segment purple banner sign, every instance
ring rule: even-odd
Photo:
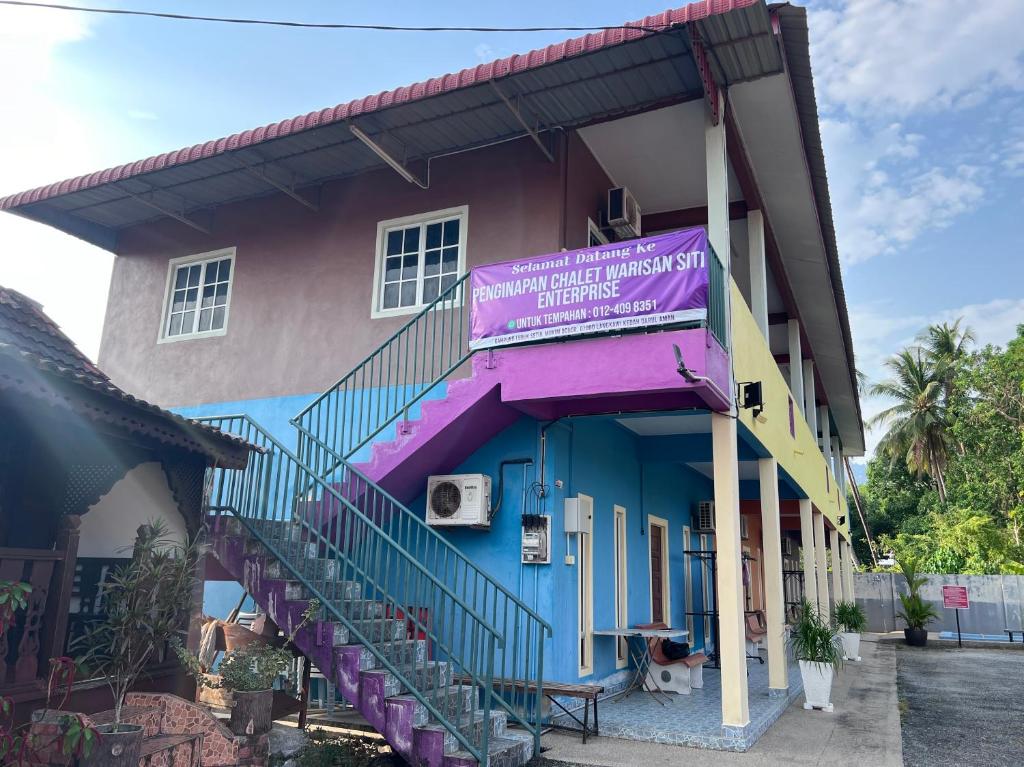
[[[471,309],[470,348],[481,349],[589,334],[706,319],[707,311],[709,249],[704,228],[692,228],[667,234],[473,268],[471,279]]]

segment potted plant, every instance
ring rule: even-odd
[[[904,631],[906,643],[911,646],[924,647],[927,643],[927,625],[939,616],[933,606],[921,597],[920,590],[927,582],[927,578],[918,573],[916,560],[908,558],[896,560],[906,580],[908,593],[898,595],[903,607],[897,614],[906,624]]]
[[[174,649],[185,668],[193,675],[200,686],[224,689],[232,694],[229,728],[237,735],[257,735],[270,731],[272,723],[273,686],[279,675],[286,671],[294,655],[290,648],[298,631],[319,614],[321,605],[315,598],[310,602],[299,623],[278,647],[260,639],[255,639],[226,653],[218,669],[219,675],[210,674],[197,657],[182,646],[179,642],[175,642]]]
[[[165,660],[169,639],[182,631],[187,622],[192,602],[195,569],[199,555],[198,539],[194,538],[183,544],[169,537],[166,525],[158,520],[139,527],[131,561],[118,569],[110,578],[103,590],[104,617],[92,625],[73,645],[81,651],[79,660],[89,672],[105,681],[110,689],[114,704],[114,722],[96,727],[101,735],[100,744],[83,764],[107,767],[137,767],[143,734],[143,726],[122,722],[125,697],[151,664]]]
[[[813,607],[805,601],[800,608],[789,637],[788,644],[795,658],[799,663],[805,696],[804,709],[819,708],[827,712],[833,711],[830,695],[835,670],[841,666],[843,653],[837,627],[821,617]]]
[[[861,638],[860,634],[866,626],[866,617],[862,609],[854,602],[844,602],[836,603],[833,613],[835,622],[842,630],[841,637],[843,649],[843,660],[861,661],[859,650]]]

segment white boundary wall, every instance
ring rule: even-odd
[[[1024,630],[1024,576],[1008,575],[950,575],[928,574],[928,582],[922,589],[922,596],[934,606],[940,618],[928,626],[929,631],[956,631],[956,611],[942,607],[941,585],[962,585],[968,588],[970,608],[960,611],[961,632],[1005,636],[1005,629]],[[854,575],[856,600],[868,617],[868,631],[885,632],[904,629],[904,623],[895,615],[901,608],[897,593],[906,593],[906,583],[902,575],[891,573],[858,573]]]

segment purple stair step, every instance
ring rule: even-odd
[[[411,760],[413,751],[414,727],[427,724],[431,721],[431,717],[425,705],[412,694],[405,694],[390,697],[385,700],[385,738],[405,760]],[[454,717],[460,714],[464,716],[470,711],[476,693],[474,687],[467,685],[453,685],[434,692],[430,699],[433,706],[447,717]]]
[[[438,722],[413,727],[413,753],[419,757],[420,764],[426,767],[443,767],[444,755],[460,751],[464,748],[452,732]],[[505,712],[491,710],[486,720],[482,711],[477,711],[449,721],[456,723],[460,732],[472,743],[480,742],[485,726],[489,727],[489,738],[501,738],[506,731],[507,717]]]
[[[371,644],[386,644],[392,641],[405,640],[407,631],[405,621],[401,620],[382,618],[363,620],[351,620],[352,628]],[[353,642],[357,636],[353,634]]]
[[[409,692],[409,688],[394,674],[386,669],[381,668],[359,672],[359,707],[364,717],[379,732],[383,733],[386,725],[386,713],[385,702],[387,698]],[[444,687],[450,679],[450,667],[446,662],[428,661],[424,664],[411,667],[407,665],[399,665],[404,674],[419,692]]]
[[[357,644],[350,645],[334,648],[334,658],[335,678],[339,689],[349,702],[358,707],[360,684],[360,672],[376,668],[381,664],[370,648]],[[376,650],[390,661],[400,666],[423,663],[426,655],[426,644],[424,640],[403,640],[376,646]]]

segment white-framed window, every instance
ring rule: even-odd
[[[692,550],[691,531],[689,526],[683,526],[684,576],[686,623],[686,629],[688,633],[688,640],[694,643],[694,617],[691,613],[695,612],[693,597],[693,568],[694,564],[690,554],[684,553]]]
[[[372,317],[383,317],[413,313],[432,301],[465,273],[465,247],[468,223],[468,205],[424,214],[378,222]]]
[[[593,673],[593,543],[591,534],[579,533],[577,537],[577,578],[578,637],[579,659],[579,676],[583,677]],[[582,515],[584,508],[589,508],[593,517],[593,498],[579,492],[578,497]]]
[[[627,520],[626,509],[616,504],[613,508],[614,531],[615,603],[615,628],[628,628],[628,580],[627,557]],[[625,668],[628,664],[628,648],[626,639],[619,636],[616,640],[616,669]]]
[[[222,335],[226,332],[234,271],[235,247],[205,253],[170,259],[159,340],[163,342]]]
[[[608,239],[603,233],[593,219],[587,218],[588,232],[588,247],[597,247],[601,245],[605,245],[609,243]]]

